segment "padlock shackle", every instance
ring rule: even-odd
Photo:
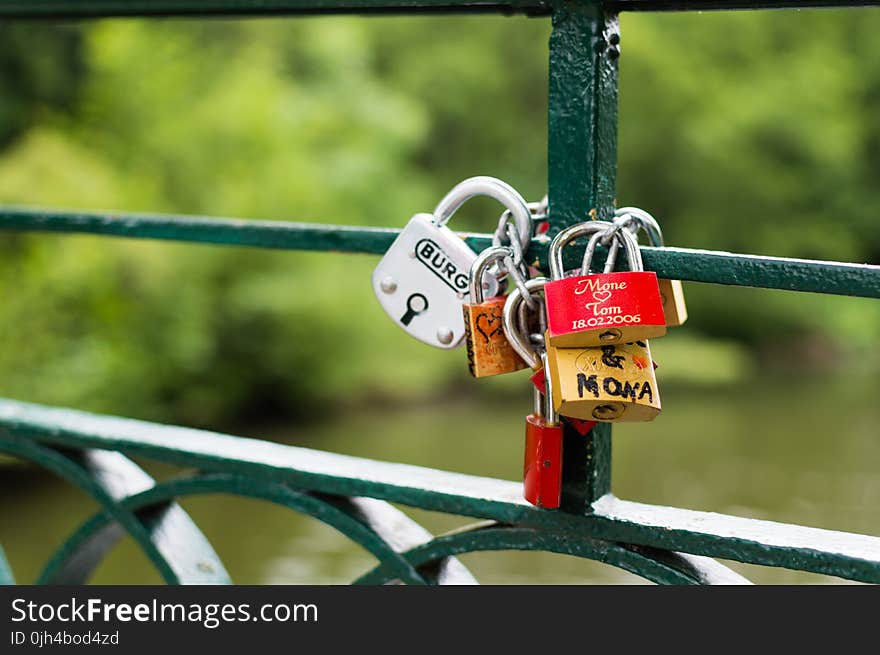
[[[476,196],[487,196],[493,198],[505,206],[511,213],[514,219],[518,238],[523,250],[527,249],[530,243],[532,234],[532,218],[527,202],[514,188],[502,180],[488,176],[476,176],[466,179],[458,184],[443,197],[434,210],[434,223],[439,227],[445,226],[454,213],[468,200]]]
[[[519,311],[523,298],[519,288],[515,288],[508,294],[504,307],[502,325],[506,336],[510,344],[520,357],[533,369],[538,368],[539,358],[538,353],[532,349],[531,344],[523,338],[518,321]],[[549,280],[545,278],[536,278],[525,281],[525,285],[529,292],[541,291]]]
[[[664,247],[664,240],[661,228],[655,218],[649,213],[641,208],[633,207],[623,207],[615,210],[615,219],[622,219],[635,227],[632,233],[637,234],[639,229],[644,230],[648,236],[649,242],[652,247]]]
[[[563,248],[577,238],[602,232],[616,230],[614,223],[603,221],[587,221],[567,228],[558,233],[550,244],[548,252],[550,273],[553,280],[560,280],[564,278]],[[643,270],[642,258],[636,240],[629,232],[624,235],[622,231],[617,235],[623,240],[631,270],[636,271]],[[584,263],[589,264],[589,259]]]
[[[626,227],[613,232],[607,255],[603,273],[609,273],[613,272],[619,247],[619,243],[623,242],[629,263],[631,271],[640,271],[644,269],[643,262],[636,238]],[[581,275],[587,275],[591,273],[592,261],[596,247],[604,238],[604,233],[596,232],[590,238],[585,250],[581,268]]]
[[[640,272],[645,270],[641,253],[636,236],[625,229],[617,233],[616,237],[623,241],[630,267],[630,270]]]
[[[512,249],[502,246],[494,246],[485,249],[477,256],[472,265],[469,274],[469,302],[472,304],[481,304],[485,301],[482,281],[484,275],[491,264],[504,258],[513,256]]]
[[[553,426],[558,425],[559,421],[559,417],[554,405],[553,398],[553,383],[548,364],[548,356],[546,350],[541,353],[540,358],[544,372],[544,405],[543,416],[546,424]]]

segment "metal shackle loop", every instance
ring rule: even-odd
[[[609,230],[595,233],[591,236],[585,249],[580,274],[583,275],[588,275],[592,273],[592,260],[597,246],[600,242],[604,243],[607,239],[611,239],[611,242],[604,266],[603,273],[608,273],[612,271],[616,262],[616,257],[618,249],[618,241],[616,232]]]
[[[509,246],[519,245],[520,250],[525,250],[528,246],[528,244],[519,243],[519,239],[515,245],[510,233],[515,227],[509,223],[511,212],[509,209],[505,209],[500,216],[498,226],[493,236],[492,245],[505,245],[505,239],[510,242]],[[539,238],[544,240],[548,240],[545,236],[536,234],[537,225],[547,220],[549,207],[549,200],[547,194],[539,201],[527,203],[532,222],[532,238]]]
[[[558,233],[550,244],[548,252],[550,273],[553,280],[564,279],[563,248],[578,237],[615,230],[615,224],[605,221],[587,221],[569,227]]]
[[[547,352],[543,351],[540,356],[541,363],[545,372],[544,377],[544,395],[543,416],[547,424],[552,425],[559,423],[559,418],[554,405],[553,398],[553,385],[552,376],[550,375],[547,360]]]
[[[622,229],[616,233],[616,240],[620,240],[623,243],[629,265],[629,271],[640,272],[644,270],[644,266],[643,261],[636,237],[626,229]]]
[[[527,203],[534,220],[539,221],[546,220],[549,212],[549,197],[546,193],[540,201],[529,203]]]
[[[515,351],[531,368],[536,369],[539,361],[539,355],[532,347],[528,335],[523,334],[519,320],[520,306],[524,300],[520,288],[514,288],[507,297],[503,312],[503,329],[508,340]],[[545,278],[536,278],[525,281],[525,286],[529,292],[540,291],[549,280]]]
[[[518,239],[523,249],[527,249],[531,239],[532,231],[532,222],[531,213],[525,200],[513,187],[499,179],[488,176],[477,176],[466,179],[455,186],[438,204],[433,212],[435,224],[439,227],[444,226],[458,209],[468,200],[476,196],[487,196],[493,198],[502,204],[509,210],[514,219]]]
[[[661,228],[655,218],[649,213],[641,208],[633,207],[624,207],[615,210],[615,223],[622,219],[630,228],[634,234],[638,233],[639,229],[644,230],[648,236],[649,242],[652,247],[664,247],[664,240]]]
[[[480,304],[484,302],[483,289],[483,277],[490,265],[496,262],[512,256],[512,252],[510,248],[500,246],[495,247],[490,247],[482,251],[474,261],[471,267],[469,275],[469,300],[471,304]]]

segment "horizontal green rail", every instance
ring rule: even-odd
[[[640,545],[685,553],[809,571],[880,584],[880,537],[863,535],[623,501],[609,495],[600,498],[586,515],[541,510],[523,500],[521,483],[372,460],[214,433],[0,399],[0,450],[47,445],[77,450],[90,449],[109,450],[199,470],[205,474],[231,474],[265,482],[283,483],[300,490],[353,497],[367,497],[438,512],[558,531],[575,540],[585,538]]]
[[[146,214],[89,213],[0,207],[0,230],[39,231],[92,234],[125,237],[292,250],[306,250],[352,252],[380,254],[385,252],[400,231],[392,228],[350,227],[334,225],[228,218],[216,218]]]
[[[0,230],[61,232],[293,250],[329,251],[383,254],[401,230],[391,228],[374,228],[260,220],[143,214],[89,213],[8,207],[0,207]],[[880,266],[748,255],[697,249],[641,247],[645,266],[662,277],[710,283],[866,297],[880,298]],[[478,252],[491,244],[490,235],[462,234],[467,243]],[[546,270],[546,240],[535,240],[531,249],[542,268]],[[577,249],[566,259],[573,264],[577,261]]]
[[[79,18],[141,16],[280,15],[354,13],[485,13],[543,15],[550,14],[554,7],[593,6],[602,3],[597,0],[443,0],[0,0],[0,17],[13,18]],[[704,10],[870,6],[880,4],[879,0],[612,0],[603,4],[610,11],[697,11]]]

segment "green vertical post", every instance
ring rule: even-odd
[[[607,219],[612,218],[615,202],[619,25],[616,14],[606,13],[600,4],[579,6],[559,4],[554,7],[550,43],[548,141],[548,179],[551,236],[566,226],[592,218]],[[609,424],[600,424],[585,437],[569,427],[565,428],[562,510],[579,514],[591,511],[591,503],[610,491],[611,457],[611,429]]]

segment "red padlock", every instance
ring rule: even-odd
[[[586,347],[630,342],[663,336],[666,332],[666,323],[656,273],[644,271],[640,251],[634,237],[625,229],[619,229],[612,223],[600,221],[589,221],[569,228],[557,234],[550,246],[549,257],[552,280],[544,288],[548,329],[547,333],[548,343],[558,347]],[[630,264],[630,272],[610,273],[614,263],[613,257],[609,256],[603,273],[590,274],[590,263],[593,251],[600,240],[611,234],[622,241]],[[565,278],[562,248],[574,239],[587,234],[592,236],[585,252],[581,275]]]
[[[545,382],[548,394],[542,396],[535,388],[535,404],[534,413],[526,417],[526,434],[524,458],[524,497],[530,503],[538,507],[550,509],[559,508],[561,500],[563,448],[563,429],[553,408],[551,383],[548,377]]]

